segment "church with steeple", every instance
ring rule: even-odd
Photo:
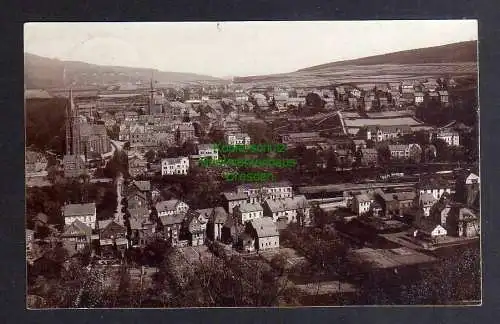
[[[95,124],[91,115],[89,121],[85,116],[79,115],[74,101],[72,89],[70,90],[69,97],[69,103],[66,109],[65,123],[66,131],[66,150],[63,161],[65,177],[77,177],[86,173],[86,167],[95,162],[101,160],[103,154],[108,153],[111,149],[110,141],[104,124]]]

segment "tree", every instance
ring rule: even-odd
[[[196,154],[196,152],[197,148],[193,141],[189,140],[189,141],[184,142],[180,148],[178,154],[182,156],[187,156],[191,155]]]
[[[362,165],[363,155],[361,147],[358,147],[358,148],[355,152],[354,156],[355,160],[355,164],[356,166],[360,166]]]
[[[26,146],[32,146],[41,151],[49,150],[54,152],[61,157],[64,152],[65,140],[65,111],[66,107],[69,102],[66,98],[53,98],[49,99],[26,99]]]
[[[144,156],[146,159],[148,163],[153,163],[155,161],[156,155],[155,151],[153,150],[148,150],[145,154]]]
[[[319,94],[311,92],[306,95],[306,104],[311,107],[318,108],[324,108],[325,104],[325,101],[321,98]]]
[[[212,142],[217,143],[222,143],[224,140],[224,131],[216,128],[212,128],[209,133],[208,136]]]
[[[380,164],[386,164],[390,162],[391,158],[391,154],[388,146],[386,145],[382,145],[377,149],[378,153],[378,159]]]
[[[440,161],[449,161],[451,158],[451,153],[448,145],[444,140],[440,139],[436,139],[431,143],[436,147],[437,159]]]
[[[120,131],[120,128],[118,124],[116,124],[111,127],[112,128],[107,128],[107,133],[109,137],[110,138],[114,140],[118,140]]]

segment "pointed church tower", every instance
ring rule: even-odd
[[[68,155],[72,154],[73,134],[72,135],[73,129],[73,102],[72,89],[70,89],[69,92],[69,103],[66,107],[65,117],[66,139],[66,155]]]
[[[148,108],[147,114],[150,115],[152,111],[152,109],[154,102],[154,94],[155,92],[153,79],[153,74],[152,72],[150,83],[150,94]]]

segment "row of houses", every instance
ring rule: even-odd
[[[452,199],[455,193],[454,185],[446,181],[435,180],[421,181],[414,190],[394,191],[387,191],[379,189],[355,193],[348,193],[346,206],[358,217],[362,219],[373,219],[381,221],[401,221],[410,218],[413,225],[413,236],[433,242],[440,238],[449,237],[473,238],[480,234],[480,219],[477,210],[467,202],[458,203]],[[479,187],[479,177],[472,173],[463,181],[467,187]]]
[[[136,123],[120,124],[119,140],[129,142],[132,148],[154,148],[163,145],[171,146],[184,143],[187,141],[196,139],[194,126],[192,122],[176,122],[153,124],[155,123]]]

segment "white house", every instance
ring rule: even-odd
[[[249,145],[251,144],[251,140],[248,134],[244,133],[234,133],[232,134],[226,134],[225,136],[225,140],[226,144],[231,145]]]
[[[96,222],[96,206],[95,201],[91,203],[79,204],[69,204],[62,207],[62,214],[64,218],[65,225],[71,225],[75,220],[79,220],[82,223],[95,230]]]
[[[351,93],[354,97],[359,98],[361,97],[361,90],[356,88],[352,88],[354,89],[351,89]]]
[[[432,207],[437,201],[437,199],[432,195],[434,194],[430,193],[425,192],[419,195],[419,206],[422,210],[425,217],[429,217],[430,215],[430,211]]]
[[[418,185],[418,193],[421,197],[425,192],[431,194],[438,201],[445,193],[449,194],[453,193],[451,187],[453,186],[445,181],[441,181],[438,179],[428,179],[421,181]]]
[[[355,195],[352,201],[352,208],[353,212],[357,214],[358,216],[362,215],[366,213],[370,210],[370,206],[373,201],[373,199],[366,194],[357,194],[359,195]]]
[[[304,195],[300,195],[292,198],[276,199],[267,199],[264,204],[264,209],[266,216],[272,217],[275,222],[282,219],[285,219],[287,223],[295,222],[299,222],[300,215],[303,214],[303,219],[305,223],[309,223],[310,219],[310,208]]]
[[[247,197],[246,195],[242,193],[228,192],[223,192],[222,195],[223,196],[224,206],[229,214],[233,214],[234,207],[240,205],[245,202],[249,202],[247,201]]]
[[[218,154],[218,149],[216,145],[212,144],[199,144],[198,147],[198,154],[200,158],[210,158],[214,160],[217,160],[219,155]]]
[[[276,224],[271,217],[265,217],[252,220],[250,223],[255,232],[256,245],[258,250],[266,250],[275,248],[279,248],[279,232]]]
[[[244,224],[245,222],[264,217],[263,216],[263,210],[262,206],[258,203],[250,203],[244,202],[240,204],[241,205],[235,207],[233,213],[236,219],[238,219],[238,220],[240,224]]]
[[[417,228],[414,232],[414,237],[421,236],[424,238],[431,239],[435,240],[446,236],[447,235],[447,231],[443,226],[426,221],[422,221],[418,226],[418,230]]]
[[[188,211],[189,207],[186,203],[177,199],[170,199],[170,200],[158,202],[155,206],[158,214],[158,216],[164,216],[178,214],[185,213]]]
[[[189,158],[187,157],[178,157],[176,158],[168,158],[162,159],[161,164],[161,171],[162,175],[172,175],[176,174],[181,175],[187,175],[189,168]]]
[[[237,193],[239,194],[246,195],[247,199],[247,202],[253,203],[254,202],[258,202],[262,203],[266,199],[280,199],[292,197],[293,195],[292,185],[287,181],[283,181],[279,182],[272,182],[264,184],[244,184],[237,187]]]
[[[453,146],[460,146],[460,137],[458,132],[449,130],[441,130],[436,134],[436,138],[445,141],[448,145]]]
[[[468,185],[473,184],[480,184],[480,177],[477,175],[473,173],[472,173],[466,178],[465,183],[466,184]]]
[[[414,97],[415,103],[416,104],[420,104],[424,102],[424,94],[421,92],[416,92],[415,95],[415,99]]]

